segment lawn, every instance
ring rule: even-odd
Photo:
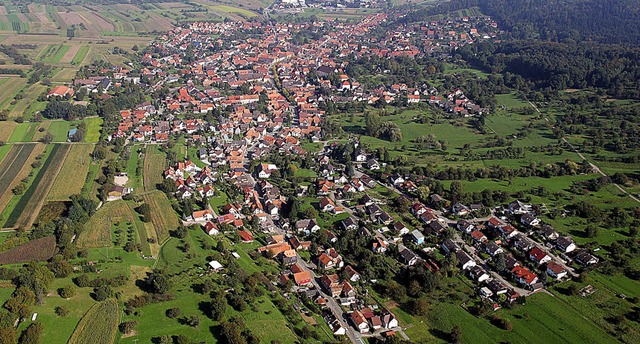
[[[73,144],[67,157],[64,162],[63,166],[54,183],[52,188],[47,196],[47,200],[54,201],[63,201],[68,200],[71,195],[81,194],[91,163],[91,154],[94,148],[93,144]]]

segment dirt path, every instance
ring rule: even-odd
[[[598,166],[591,162],[574,146],[564,138],[561,140],[568,145],[580,158],[589,163],[595,173],[597,173],[603,176],[607,176],[607,174],[602,171]],[[612,182],[613,185],[636,202],[640,203],[640,199],[636,197],[630,193],[618,184]],[[532,101],[527,100],[528,103],[536,110],[538,114],[542,115],[541,111],[540,111],[536,105],[531,102]],[[546,116],[545,119],[549,123],[550,121]]]

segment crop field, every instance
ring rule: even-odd
[[[24,263],[32,261],[45,261],[49,259],[54,255],[56,247],[56,240],[54,236],[51,236],[30,241],[22,245],[16,247],[6,252],[0,253],[0,264],[15,264]]]
[[[69,48],[59,61],[61,63],[71,63],[73,59],[78,52],[81,46],[77,45],[71,45],[73,46],[69,46]]]
[[[71,61],[71,64],[78,65],[82,64],[89,51],[90,47],[88,46],[80,46],[75,55]]]
[[[81,194],[91,162],[91,154],[95,145],[87,144],[73,144],[57,177],[47,197],[47,201],[67,201],[71,195]]]
[[[9,141],[10,138],[13,132],[18,125],[19,124],[13,121],[4,121],[0,127],[0,141],[5,142]]]
[[[117,330],[119,320],[118,303],[113,299],[109,299],[101,303],[95,305],[90,308],[80,321],[69,340],[69,344],[112,344],[116,338]]]
[[[79,234],[77,242],[78,247],[83,248],[88,248],[109,247],[112,245],[111,236],[111,226],[113,223],[124,222],[134,223],[134,216],[125,201],[117,200],[105,204],[95,213],[85,225],[84,230]]]
[[[159,244],[169,238],[169,231],[177,228],[179,224],[177,216],[165,194],[160,191],[154,191],[144,195],[144,200],[151,208],[152,219],[151,219],[156,232]]]
[[[0,211],[4,209],[8,201],[11,199],[12,195],[11,188],[18,184],[21,178],[24,178],[30,168],[27,163],[37,144],[21,144],[12,146],[0,163]]]
[[[50,155],[34,179],[31,185],[22,196],[16,206],[8,217],[4,227],[15,228],[20,227],[29,229],[35,220],[57,176],[70,149],[70,145],[55,145]]]
[[[163,183],[163,172],[166,167],[166,156],[164,153],[159,151],[157,145],[146,146],[144,162],[144,187],[145,191],[149,191],[157,189],[157,185]]]

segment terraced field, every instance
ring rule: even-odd
[[[144,195],[144,202],[148,204],[151,210],[152,217],[151,221],[155,229],[159,244],[169,238],[169,231],[174,230],[179,226],[178,219],[169,201],[164,193],[160,191],[153,191]]]
[[[73,144],[57,177],[47,197],[47,201],[64,201],[69,200],[70,196],[80,194],[85,183],[91,160],[90,156],[95,145],[87,144]]]
[[[58,145],[54,146],[51,153],[29,188],[20,199],[18,203],[7,219],[4,227],[13,228],[30,228],[37,216],[56,178],[72,145]]]

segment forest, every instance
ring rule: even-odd
[[[474,66],[492,73],[510,73],[518,75],[534,82],[537,88],[548,88],[552,90],[562,90],[568,88],[578,88],[593,87],[605,89],[609,95],[619,98],[640,98],[640,67],[637,63],[640,58],[640,49],[590,44],[573,44],[520,41],[510,41],[499,44],[488,42],[462,47],[458,52],[462,58]],[[523,85],[512,84],[507,85],[518,89]]]
[[[634,44],[640,43],[640,9],[636,0],[484,0],[454,0],[412,12],[403,17],[402,22],[413,22],[421,20],[425,16],[437,15],[474,7],[478,7],[482,13],[490,16],[498,22],[501,29],[506,30],[513,39],[538,39],[547,41],[564,42],[597,41],[601,43]]]

